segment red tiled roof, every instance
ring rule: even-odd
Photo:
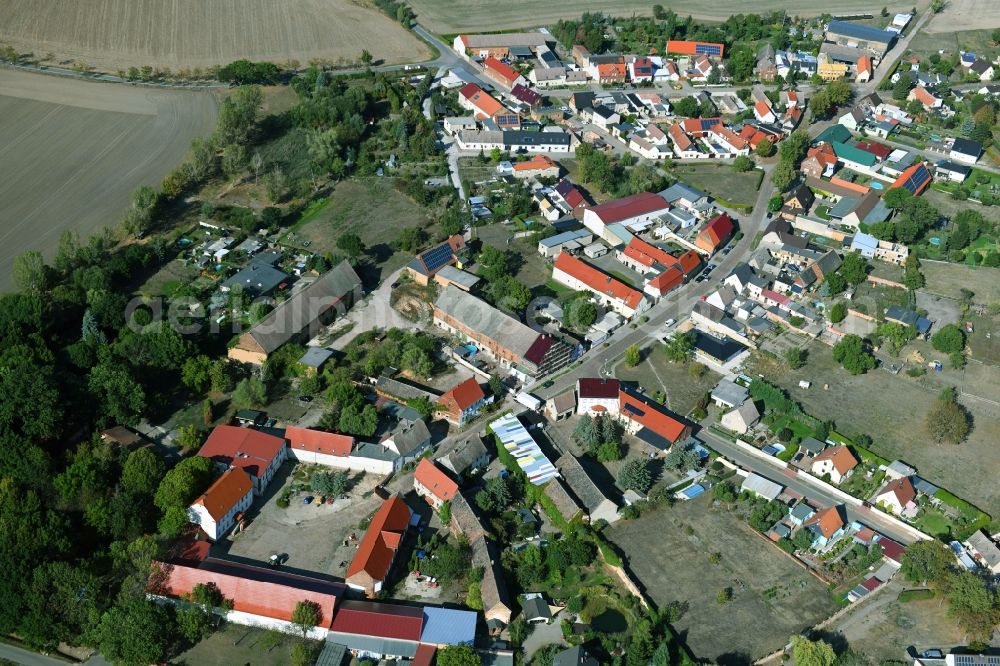
[[[614,299],[622,302],[634,309],[642,302],[642,293],[587,263],[563,251],[557,258],[554,265],[555,268],[564,272],[580,281],[596,292],[604,294]]]
[[[683,282],[684,274],[678,267],[672,266],[661,273],[652,279],[648,281],[648,285],[653,288],[659,290],[662,295],[677,287]]]
[[[536,155],[529,160],[522,162],[518,162],[513,165],[513,171],[542,170],[557,166],[555,162],[552,159],[545,155]]]
[[[814,461],[830,460],[836,470],[842,475],[854,468],[858,463],[854,456],[846,446],[841,445],[826,449],[815,457]]]
[[[649,243],[637,237],[633,237],[629,244],[624,251],[624,255],[638,262],[647,267],[651,267],[654,263],[658,263],[666,267],[676,264],[679,260],[664,250]]]
[[[805,524],[805,526],[818,525],[819,529],[823,536],[829,539],[840,529],[845,525],[838,506],[833,506],[822,510],[812,516]]]
[[[176,563],[153,562],[154,571],[148,589],[153,594],[177,598],[192,592],[197,584],[214,584],[226,599],[233,603],[233,610],[290,622],[296,604],[303,601],[317,603],[320,609],[320,627],[330,628],[338,599],[344,592],[343,584],[237,563],[209,558],[198,566]]]
[[[937,98],[934,96],[922,86],[919,86],[913,89],[913,96],[925,106],[932,106],[937,102]]]
[[[890,493],[894,495],[898,503],[904,507],[916,498],[916,492],[909,478],[907,477],[902,477],[887,484],[879,493],[877,497]]]
[[[571,208],[575,208],[580,205],[586,203],[583,195],[573,183],[564,178],[556,187],[556,191],[562,196],[564,200]]]
[[[865,544],[867,544],[872,540],[876,533],[874,530],[869,527],[864,527],[854,534],[855,539]]]
[[[212,459],[216,464],[243,468],[248,474],[259,477],[281,453],[285,443],[284,439],[253,429],[227,425],[222,425],[215,428],[196,455]]]
[[[458,491],[458,485],[441,470],[429,458],[423,458],[415,470],[414,482],[419,483],[426,488],[429,492],[442,501],[450,501]]]
[[[511,95],[520,101],[533,106],[539,103],[542,98],[541,94],[521,84],[515,84],[511,91]]]
[[[422,643],[417,647],[416,654],[410,662],[410,666],[432,666],[437,648],[436,646]]]
[[[480,115],[480,119],[487,117],[492,117],[506,110],[501,103],[484,91],[477,85],[473,83],[468,83],[460,89],[460,95],[466,98],[469,102],[475,106]]]
[[[309,451],[314,453],[341,456],[348,456],[353,448],[354,438],[347,435],[332,433],[295,426],[288,426],[285,431],[285,437],[292,449]]]
[[[590,208],[605,224],[610,224],[641,215],[668,209],[669,205],[663,197],[655,193],[644,192],[604,203]]]
[[[763,289],[761,292],[761,296],[766,299],[771,300],[780,304],[786,304],[790,301],[789,297],[769,289]]]
[[[423,612],[422,608],[362,601],[345,600],[340,605],[330,629],[334,632],[365,635],[398,640],[419,641],[423,623]]]
[[[551,336],[542,334],[538,336],[523,356],[526,360],[537,365],[542,363],[546,354],[555,343],[555,339]]]
[[[651,430],[672,443],[676,443],[684,433],[687,427],[684,423],[667,413],[662,406],[652,401],[636,395],[629,393],[622,389],[619,393],[619,405],[621,415]]]
[[[578,388],[579,398],[600,399],[611,399],[619,396],[620,390],[620,382],[616,379],[588,378],[580,378],[578,381]]]
[[[754,109],[758,117],[764,117],[773,112],[770,106],[765,100],[760,100],[755,103]]]
[[[693,146],[693,140],[687,135],[679,124],[673,124],[668,129],[668,133],[680,150],[684,151]]]
[[[861,583],[862,586],[870,592],[878,588],[882,583],[878,579],[873,576]]]
[[[686,118],[680,122],[682,129],[688,133],[696,136],[705,134],[711,129],[721,124],[721,118]]]
[[[700,266],[701,262],[701,256],[694,250],[689,250],[678,257],[679,266],[685,275],[690,273]]]
[[[194,503],[204,506],[214,520],[219,521],[242,499],[252,492],[253,484],[248,474],[241,467],[225,471]]]
[[[855,146],[860,149],[876,156],[880,159],[884,159],[892,152],[892,148],[880,143],[866,140],[857,142]]]
[[[860,74],[867,72],[870,75],[872,70],[871,58],[866,54],[859,57],[856,64],[857,73]]]
[[[484,69],[489,70],[495,73],[510,84],[517,80],[520,75],[516,70],[492,56],[485,59],[483,63]]]
[[[485,399],[485,394],[475,377],[471,377],[452,388],[440,397],[437,402],[449,409],[453,406],[460,412],[464,411],[479,401]]]
[[[919,195],[930,183],[932,178],[929,170],[923,162],[918,162],[910,167],[901,174],[891,187],[906,187],[906,189],[911,189],[906,185],[913,185],[916,191],[910,190],[914,196]],[[924,176],[922,180],[917,180],[920,176]]]
[[[605,64],[599,64],[597,68],[598,78],[604,79],[613,78],[619,78],[624,79],[627,71],[626,66],[622,63],[607,63]]]
[[[696,244],[706,250],[713,250],[719,246],[725,238],[731,234],[734,228],[733,222],[727,213],[722,213],[711,220],[699,233],[696,238]]]
[[[837,160],[835,153],[831,145],[827,143],[820,145],[822,146],[809,148],[807,152],[807,157],[815,157],[824,166],[835,164]]]
[[[394,496],[384,502],[375,514],[346,573],[347,578],[364,571],[376,581],[384,580],[391,566],[395,551],[408,526],[411,514],[408,505],[398,496]]]
[[[711,132],[735,149],[740,150],[747,147],[748,143],[746,140],[725,126],[719,125],[712,126]]]

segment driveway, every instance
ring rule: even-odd
[[[552,624],[537,624],[533,626],[531,632],[525,640],[522,646],[525,653],[525,661],[529,661],[535,652],[545,646],[553,643],[563,645],[563,638],[560,620],[562,619],[558,617],[553,619]]]
[[[336,321],[331,327],[336,328],[343,326],[347,322],[353,322],[354,326],[350,331],[331,342],[328,346],[334,350],[343,350],[347,344],[363,332],[379,328],[383,329],[394,328],[406,329],[417,328],[414,323],[406,319],[390,305],[392,286],[399,278],[403,269],[399,269],[386,278],[377,289],[369,293],[364,302],[351,309],[346,316]]]

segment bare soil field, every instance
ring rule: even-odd
[[[0,69],[0,199],[0,290],[10,285],[13,258],[29,250],[38,250],[51,257],[63,229],[74,229],[83,236],[118,222],[134,188],[141,184],[156,184],[185,157],[192,137],[208,135],[214,128],[217,110],[214,97],[206,92],[170,91],[72,80]]]
[[[536,0],[515,0],[500,4],[479,0],[412,0],[409,4],[416,13],[420,23],[432,31],[443,34],[467,31],[495,31],[503,28],[526,27],[544,25],[566,18],[578,18],[585,12],[602,12],[607,15],[625,16],[638,15],[651,15],[655,0],[624,0],[612,4],[595,0],[581,0],[570,3],[553,3]],[[683,0],[668,4],[680,16],[692,15],[695,19],[720,21],[738,13],[780,11],[788,9],[789,13],[801,16],[816,16],[831,10],[829,5],[813,0],[796,3],[794,9],[790,9],[788,3],[777,0],[757,0],[750,5],[740,0],[723,0],[711,3],[698,2],[694,0]],[[845,0],[836,6],[838,14],[878,12],[871,3],[860,0]],[[916,4],[920,10],[928,5],[927,0],[921,0]],[[987,4],[991,0],[972,0]]]
[[[974,292],[973,302],[984,304],[1000,302],[1000,269],[981,266],[972,267],[962,264],[932,261],[922,261],[921,270],[925,277],[926,285],[922,291],[955,299],[961,298],[961,289],[968,289]]]
[[[723,666],[749,663],[783,646],[791,636],[826,618],[837,609],[822,583],[791,560],[775,546],[756,534],[735,514],[711,507],[711,497],[703,497],[649,513],[637,520],[619,522],[605,531],[608,537],[626,553],[629,567],[659,607],[675,600],[688,601],[689,609],[675,626],[697,659],[709,659]],[[729,603],[719,604],[715,596],[723,588],[732,588],[733,597]],[[720,553],[719,564],[713,564],[708,557],[713,553]]]
[[[133,0],[0,0],[0,41],[40,56],[50,51],[59,59],[71,59],[103,70],[146,65],[157,67],[190,68],[225,64],[239,58],[278,61],[294,59],[304,63],[313,58],[354,61],[365,48],[377,59],[392,63],[426,59],[430,51],[397,22],[371,8],[346,0]]]
[[[994,481],[1000,476],[1000,453],[995,445],[1000,438],[1000,407],[996,402],[996,390],[989,388],[997,368],[970,367],[966,370],[954,370],[946,363],[942,373],[929,372],[925,377],[914,379],[901,372],[896,376],[880,368],[854,377],[834,363],[829,346],[814,342],[810,347],[806,366],[796,371],[770,364],[769,369],[750,367],[751,372],[765,372],[768,380],[777,383],[813,417],[835,421],[838,430],[848,437],[862,432],[872,437],[874,452],[890,460],[898,458],[916,466],[920,475],[978,506],[992,515],[1000,515],[1000,489]],[[967,441],[960,445],[938,444],[927,438],[924,427],[924,416],[945,386],[955,386],[971,395],[959,398],[973,416],[974,425]],[[803,389],[797,385],[800,380],[812,381],[811,388]],[[927,356],[929,347],[915,345]]]
[[[932,18],[922,29],[928,33],[951,33],[967,30],[988,30],[1000,26],[1000,5],[994,0],[949,0],[944,11]]]

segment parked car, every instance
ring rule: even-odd
[[[303,505],[308,505],[312,503],[314,499],[314,496],[308,495],[310,496],[306,496],[303,500]]]
[[[669,318],[664,324],[664,328],[668,328],[676,323],[676,320],[673,318]]]
[[[298,397],[299,402],[309,403],[313,401],[313,397],[310,395],[302,395]]]
[[[277,421],[275,418],[269,418],[265,423],[265,427],[270,428],[274,427]]]

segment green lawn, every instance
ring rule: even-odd
[[[949,535],[952,530],[951,524],[947,517],[935,509],[923,509],[916,521],[916,526],[921,530],[935,537],[941,538]]]
[[[719,164],[700,164],[696,165],[675,167],[672,172],[687,183],[708,193],[717,199],[722,205],[751,206],[755,203],[764,172],[757,169],[743,173],[736,173],[731,166]]]

